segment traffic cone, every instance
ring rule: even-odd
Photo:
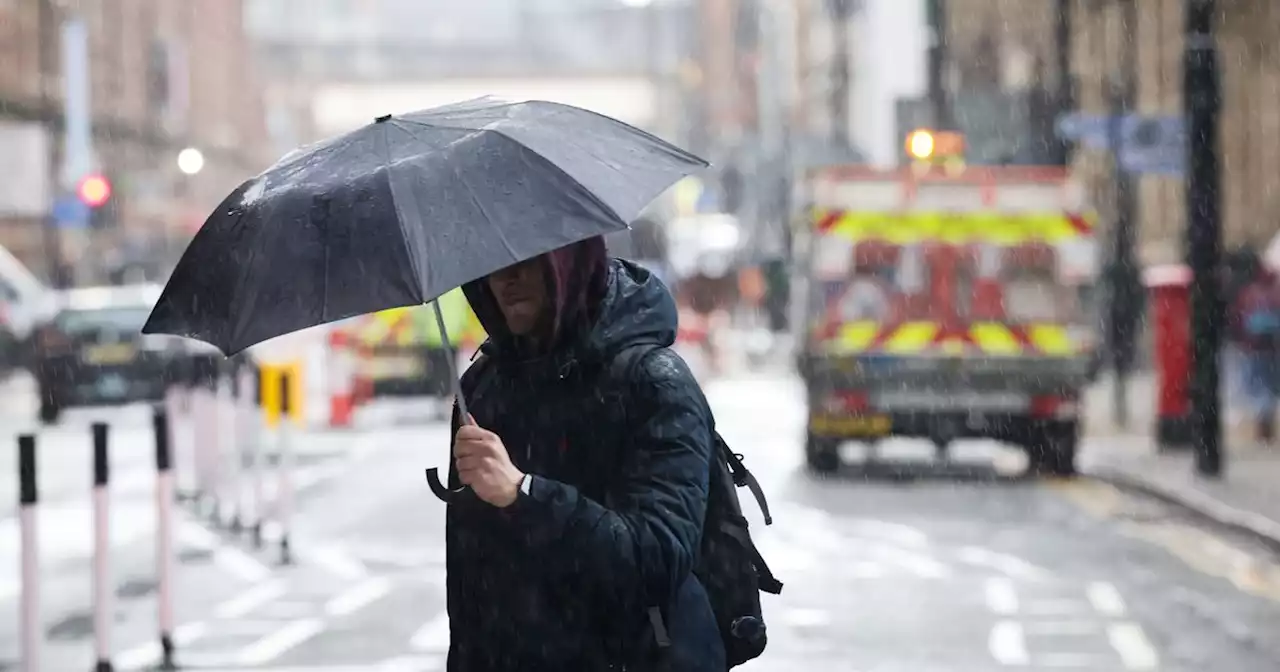
[[[352,423],[356,402],[356,377],[355,354],[351,346],[349,336],[344,330],[336,329],[330,333],[329,346],[330,376],[330,408],[329,427],[349,427]]]

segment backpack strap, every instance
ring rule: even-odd
[[[762,512],[765,525],[772,525],[773,519],[765,496],[762,488],[755,477],[745,466],[742,460],[742,456],[733,452],[728,446],[726,442],[720,439],[721,452],[730,469],[734,483],[736,487],[747,487],[756,501]]]
[[[745,520],[740,521],[743,525],[734,525],[733,521],[723,520],[720,526],[721,531],[738,541],[750,554],[756,573],[759,590],[774,595],[780,595],[783,585],[774,575],[768,567],[766,562],[747,532],[745,525]]]

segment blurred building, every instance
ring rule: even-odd
[[[10,0],[0,4],[0,125],[51,130],[53,152],[26,152],[17,171],[56,175],[63,120],[60,32],[64,19],[81,18],[88,31],[90,98],[96,168],[112,182],[113,194],[96,229],[61,232],[65,254],[83,281],[98,281],[114,264],[147,263],[178,251],[222,196],[242,180],[264,167],[265,128],[261,102],[242,23],[241,0]],[[9,211],[0,217],[0,242],[33,268],[47,271],[41,244],[42,213]],[[178,153],[185,148],[198,148],[205,160],[196,175],[185,175],[177,166]],[[48,99],[42,101],[41,82],[47,87]],[[42,73],[42,43],[47,50]]]
[[[1221,131],[1223,217],[1225,243],[1228,247],[1250,242],[1261,247],[1280,229],[1280,192],[1270,184],[1280,172],[1280,117],[1273,112],[1280,84],[1280,5],[1270,0],[1219,0],[1218,44],[1223,96]],[[1087,114],[1102,115],[1108,112],[1108,88],[1124,76],[1125,49],[1131,40],[1135,49],[1136,107],[1141,114],[1177,115],[1182,113],[1183,0],[1135,0],[1139,18],[1136,25],[1124,26],[1123,0],[1076,0],[1073,7],[1072,64],[1078,108]],[[1050,88],[1058,86],[1050,65],[1055,62],[1054,24],[1056,20],[1055,2],[1018,0],[948,0],[948,37],[951,50],[950,91],[965,91],[981,86],[1023,91],[1044,81]],[[1182,261],[1185,214],[1184,186],[1182,177],[1146,175],[1139,177],[1139,258],[1146,264]],[[1112,196],[1109,156],[1100,150],[1082,149],[1076,153],[1075,168],[1092,193],[1102,213],[1108,214]]]
[[[258,57],[268,76],[268,100],[276,151],[351,128],[380,114],[420,109],[486,93],[510,98],[547,97],[613,115],[680,141],[682,116],[675,75],[691,41],[690,0],[656,0],[646,5],[620,0],[362,0],[322,3],[305,0],[255,0],[247,17]]]

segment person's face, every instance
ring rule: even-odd
[[[513,335],[528,335],[537,327],[546,305],[547,299],[543,265],[537,257],[505,268],[490,274],[487,278],[488,285],[503,315],[508,329]]]

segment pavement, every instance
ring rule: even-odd
[[[861,450],[849,445],[845,469],[833,477],[813,478],[803,468],[800,444],[804,415],[798,382],[776,370],[706,381],[721,432],[761,480],[774,511],[775,525],[764,527],[748,497],[743,500],[760,548],[785,586],[782,596],[763,597],[771,641],[764,657],[738,669],[754,672],[791,669],[894,672],[1026,670],[1275,672],[1280,661],[1280,555],[1252,539],[1224,532],[1175,506],[1091,479],[1044,481],[1023,477],[1024,457],[1015,451],[982,442],[957,444],[950,463],[934,463],[931,445],[891,441],[877,451],[877,460],[899,465],[889,471],[859,461]],[[449,430],[422,401],[363,408],[353,430],[296,434],[292,443],[304,455],[293,478],[299,487],[289,537],[292,563],[281,564],[280,526],[269,526],[263,548],[189,507],[178,510],[175,642],[179,664],[208,671],[311,672],[443,670],[449,635],[444,609],[443,506],[425,487],[421,469],[444,464]],[[64,461],[42,460],[40,478],[50,494],[41,509],[79,513],[41,514],[44,670],[88,669],[93,662],[90,587],[86,441],[87,422],[104,417],[121,438],[112,490],[112,567],[117,590],[110,646],[116,670],[147,669],[157,660],[153,482],[145,408],[76,412],[41,438],[41,452],[64,454]],[[0,671],[17,659],[17,619],[0,619]],[[0,580],[17,576],[17,539],[0,534]],[[1,457],[0,483],[12,479],[12,461]],[[17,611],[13,582],[0,607]],[[16,525],[11,509],[0,509],[0,527]]]
[[[1087,473],[1183,506],[1222,525],[1230,527],[1280,549],[1280,444],[1263,445],[1254,439],[1246,414],[1242,412],[1230,385],[1226,396],[1224,430],[1225,470],[1220,478],[1201,477],[1196,471],[1193,456],[1189,450],[1160,450],[1153,440],[1156,390],[1153,375],[1141,373],[1129,381],[1130,422],[1123,428],[1112,421],[1113,380],[1105,379],[1092,389],[1086,401],[1088,434],[1081,456],[1081,468]]]

